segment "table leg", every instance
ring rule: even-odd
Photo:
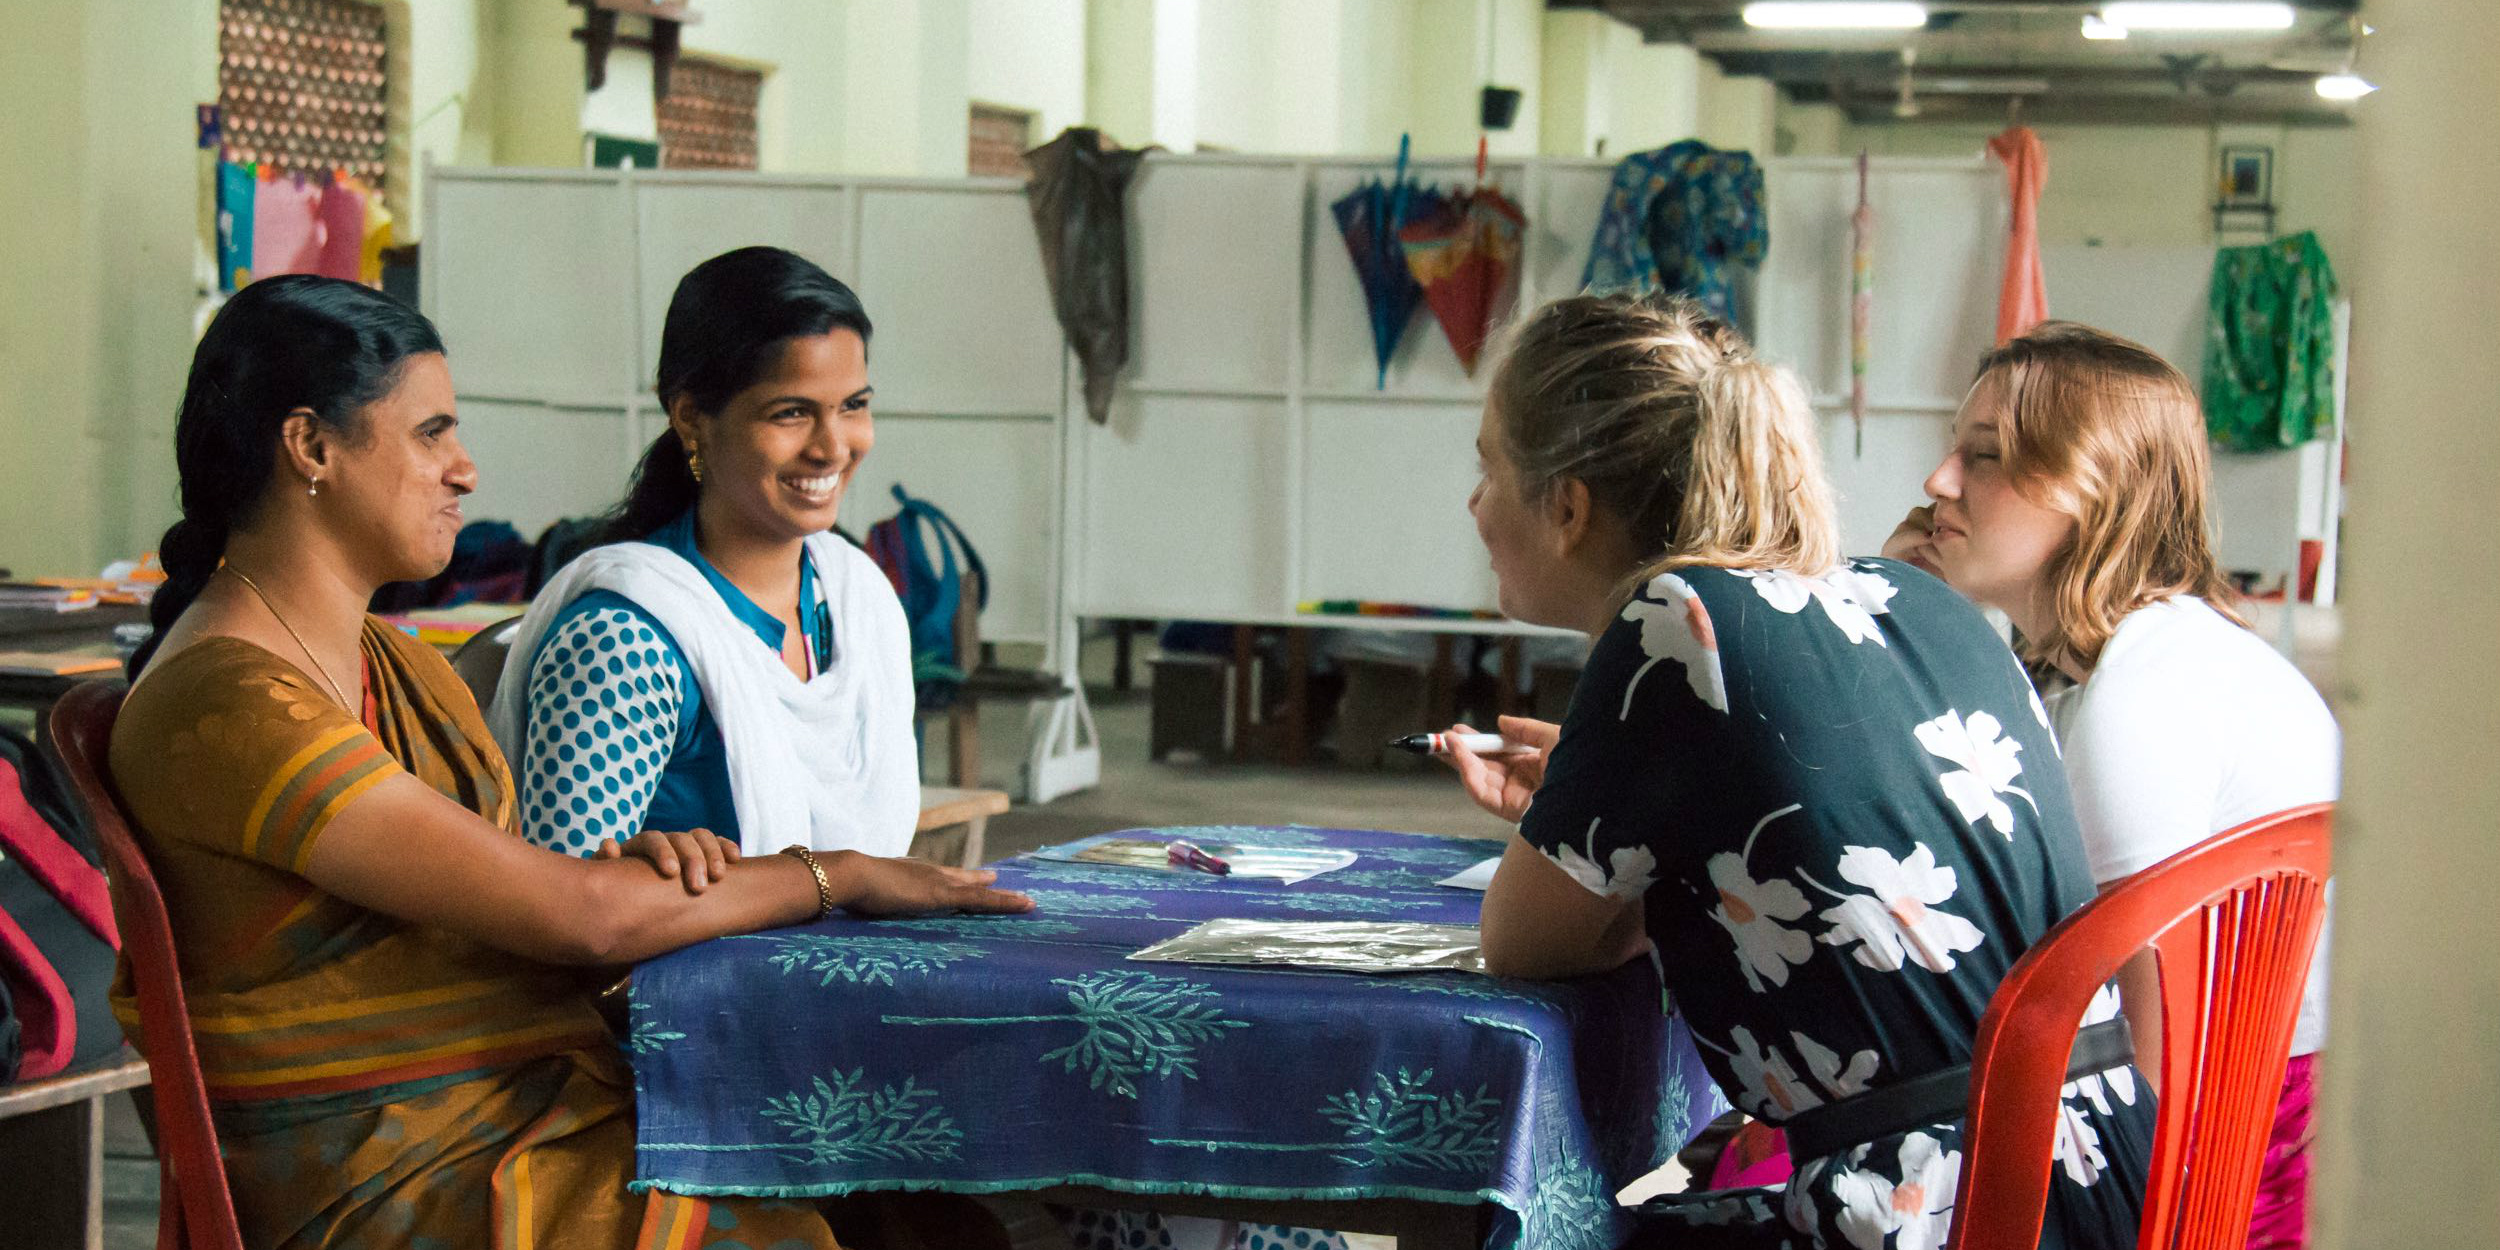
[[[981,774],[978,702],[965,695],[960,695],[949,716],[949,785],[960,789],[979,787]]]
[[[1114,661],[1112,677],[1112,690],[1125,693],[1133,688],[1132,653],[1132,635],[1137,623],[1128,619],[1119,619],[1112,622],[1114,649]]]
[[[1500,642],[1500,689],[1496,700],[1500,715],[1522,715],[1520,686],[1524,659],[1524,644],[1520,638],[1511,635]]]
[[[1286,630],[1287,650],[1287,685],[1282,755],[1284,764],[1298,766],[1307,763],[1311,720],[1310,695],[1311,646],[1308,630],[1289,626]]]
[[[1247,761],[1251,752],[1251,724],[1256,688],[1253,672],[1256,630],[1250,625],[1236,625],[1233,630],[1232,682],[1233,694],[1231,714],[1232,758],[1237,761]]]
[[[1445,728],[1455,721],[1455,702],[1457,678],[1455,668],[1455,637],[1444,633],[1434,635],[1434,653],[1428,681],[1427,716],[1434,730]]]
[[[974,816],[965,822],[966,832],[959,864],[965,868],[977,868],[982,864],[985,853],[985,835],[987,816]]]
[[[0,1120],[0,1159],[9,1161],[0,1172],[0,1210],[9,1211],[10,1245],[100,1249],[103,1237],[102,1160],[104,1102],[99,1096]]]

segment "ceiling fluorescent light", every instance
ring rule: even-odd
[[[2290,3],[2251,0],[2116,0],[2103,6],[2099,15],[2105,23],[2132,31],[2278,31],[2292,28],[2297,18]]]
[[[2347,72],[2321,76],[2315,83],[2316,93],[2323,98],[2336,101],[2350,101],[2359,100],[2378,89],[2375,85],[2356,74]]]
[[[2128,29],[2113,24],[2096,14],[2086,14],[2082,19],[2081,33],[2085,39],[2103,41],[2123,40],[2129,37]]]
[[[1913,29],[1925,26],[1928,12],[1923,4],[1882,0],[1759,0],[1744,7],[1742,16],[1748,26],[1765,29]]]

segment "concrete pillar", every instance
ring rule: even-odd
[[[2333,1033],[2326,1049],[2318,1211],[2323,1250],[2486,1248],[2500,1225],[2500,1082],[2491,1078],[2500,1043],[2500,910],[2491,901],[2500,858],[2500,582],[2490,575],[2500,522],[2490,502],[2500,475],[2500,357],[2490,342],[2500,318],[2500,237],[2490,227],[2490,205],[2500,201],[2500,144],[2488,122],[2500,89],[2500,6],[2420,0],[2372,0],[2362,70],[2385,89],[2359,106],[2361,210],[2351,405],[2353,463],[2344,576],[2345,644],[2339,666],[2348,763],[2338,828]]]

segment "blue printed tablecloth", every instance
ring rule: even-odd
[[[1209,918],[1384,919],[1475,924],[1482,895],[1432,884],[1498,849],[1479,840],[1285,826],[1219,826],[1141,831],[1137,836],[1356,850],[1354,865],[1296,885],[1021,858],[998,864],[1002,886],[1031,893],[1039,907],[1029,916],[828,921],[696,945],[643,965],[634,974],[627,1040],[638,1089],[637,1184],[696,1194],[824,1195],[909,1187],[980,1193],[1082,1184],[1129,1192],[1311,1200],[1390,1198],[1499,1205],[1494,1246],[1599,1247],[1619,1239],[1611,1194],[1668,1157],[1723,1104],[1677,1019],[1662,1012],[1658,976],[1644,960],[1587,981],[1543,985],[1452,973],[1387,976],[1125,961],[1124,956]]]

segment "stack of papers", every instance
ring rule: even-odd
[[[0,651],[0,675],[50,677],[65,677],[117,671],[121,666],[119,661],[110,657],[73,652]]]
[[[1129,960],[1242,965],[1282,965],[1367,973],[1398,973],[1443,970],[1483,972],[1479,930],[1475,926],[1407,922],[1271,921],[1238,919],[1207,920],[1182,934],[1128,955]]]
[[[383,619],[421,642],[438,647],[455,647],[466,642],[489,627],[521,615],[527,610],[528,604],[471,603],[454,607],[422,609],[400,614],[385,615]]]
[[[75,586],[57,585],[44,582],[0,582],[0,610],[68,612],[95,608],[101,601],[93,590]]]
[[[1203,853],[1226,862],[1231,870],[1227,876],[1277,881],[1288,886],[1352,864],[1359,857],[1355,851],[1318,848],[1271,848],[1212,842],[1193,842]],[[1158,872],[1197,873],[1201,870],[1171,864],[1169,857],[1170,840],[1104,835],[1032,852],[1034,858],[1125,867]]]

